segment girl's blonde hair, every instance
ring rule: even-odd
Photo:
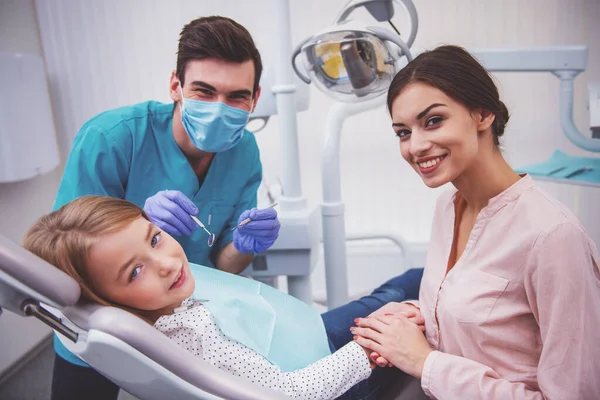
[[[82,290],[82,295],[86,300],[95,302],[102,305],[122,308],[146,319],[143,312],[119,305],[101,297],[94,289],[94,283],[88,273],[87,265],[90,248],[103,235],[117,232],[123,229],[139,217],[148,218],[140,207],[126,200],[104,196],[85,196],[75,199],[57,210],[42,217],[27,231],[22,240],[23,247],[67,274],[77,281]]]

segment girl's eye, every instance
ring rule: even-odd
[[[158,232],[152,237],[151,242],[151,246],[154,247],[158,244],[160,240],[160,236],[161,232]]]
[[[435,116],[430,118],[426,121],[426,125],[427,127],[436,125],[442,122],[443,118],[438,116]]]
[[[138,266],[133,269],[131,274],[129,278],[130,283],[132,281],[139,276],[141,268],[142,267]]]

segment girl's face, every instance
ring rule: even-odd
[[[393,128],[400,140],[400,149],[403,157],[421,177],[426,185],[433,188],[452,182],[475,165],[482,146],[488,144],[482,144],[482,132],[488,130],[490,136],[493,114],[471,111],[438,89],[423,83],[417,82],[407,85],[392,103],[392,112]]]
[[[88,259],[88,269],[93,287],[97,293],[106,299],[118,304],[142,310],[155,311],[160,315],[170,312],[193,293],[195,285],[186,256],[181,246],[170,236],[141,216],[120,231],[101,236],[91,247]]]

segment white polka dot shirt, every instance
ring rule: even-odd
[[[209,310],[199,303],[190,309],[161,317],[153,325],[180,346],[220,369],[265,387],[282,392],[296,399],[318,400],[335,399],[344,393],[357,383],[368,378],[371,373],[369,361],[363,349],[354,342],[349,343],[334,353],[302,369],[291,372],[283,372],[261,355],[240,343],[225,336],[217,325]],[[192,301],[186,300],[182,305],[190,305]]]

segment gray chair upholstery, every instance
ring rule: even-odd
[[[18,314],[23,315],[22,306],[23,301],[33,298],[53,307],[60,308],[74,305],[80,297],[80,286],[70,277],[8,239],[0,235],[0,298],[2,306]]]
[[[59,310],[77,327],[86,332],[99,331],[120,340],[172,373],[182,380],[218,398],[248,400],[283,400],[289,397],[234,376],[217,368],[186,351],[143,320],[121,309],[78,302],[80,295],[79,285],[69,276],[6,238],[0,235],[0,306],[10,310],[20,315],[25,315],[23,304],[33,302],[48,305]],[[110,378],[110,372],[99,369],[100,373]]]

